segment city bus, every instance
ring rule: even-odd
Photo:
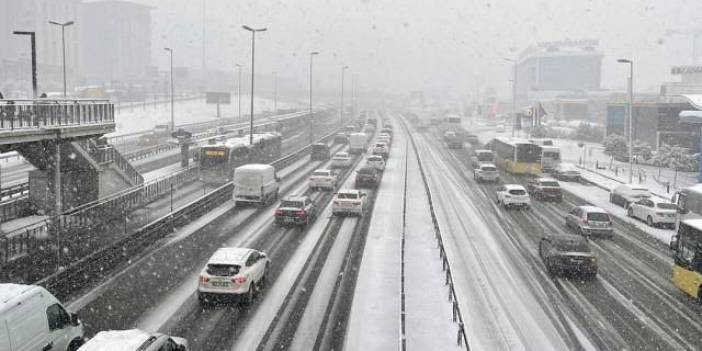
[[[702,304],[702,219],[687,219],[679,222],[677,234],[673,239],[671,243],[671,247],[674,251],[674,263],[672,273],[672,280],[674,285],[693,298]]]
[[[234,169],[242,165],[253,163],[267,164],[280,158],[282,154],[282,138],[280,134],[276,133],[266,133],[262,134],[253,134],[253,145],[249,144],[250,139],[248,135],[227,138],[226,140],[209,145],[201,146],[200,151],[200,178],[204,183],[211,184],[223,184],[232,180]]]
[[[490,148],[495,152],[496,165],[510,173],[516,174],[539,175],[543,172],[541,161],[542,150],[541,147],[526,140],[505,138],[497,138],[489,142]]]
[[[671,202],[677,205],[678,209],[678,222],[688,219],[702,219],[702,184],[697,184],[680,190],[673,195]]]

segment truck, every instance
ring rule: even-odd
[[[274,201],[278,198],[279,182],[275,169],[272,165],[264,164],[248,164],[235,168],[233,178],[234,189],[233,192],[233,197],[236,205],[243,204],[265,205]]]
[[[349,137],[349,153],[354,154],[360,154],[365,153],[367,147],[367,143],[368,139],[366,133],[352,133]]]

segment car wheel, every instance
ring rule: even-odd
[[[267,263],[264,269],[264,271],[260,279],[258,284],[259,288],[259,290],[261,290],[267,285],[268,281],[268,277],[267,277],[269,269],[269,264]]]
[[[86,342],[81,338],[77,338],[73,340],[72,340],[67,349],[67,351],[76,351]]]
[[[631,207],[630,206],[627,210],[627,216],[630,217],[634,217],[633,208]]]
[[[249,306],[253,304],[255,297],[255,286],[256,284],[253,280],[249,286],[249,290],[245,295],[243,301],[242,301],[244,305]]]
[[[624,203],[623,206],[626,210],[627,209],[629,208],[631,203],[627,200],[626,200],[622,203]]]
[[[701,306],[702,304],[702,285],[698,290],[698,302]]]
[[[614,195],[610,193],[609,198],[609,202],[615,204]]]
[[[585,234],[582,228],[580,227],[578,227],[577,230],[577,234],[584,237],[585,235]]]
[[[557,274],[556,270],[552,263],[550,259],[547,259],[545,262],[547,272],[551,277],[555,277]]]
[[[648,218],[647,219],[646,222],[648,226],[653,227],[655,226],[655,222],[654,224],[652,217],[650,215],[646,217]]]

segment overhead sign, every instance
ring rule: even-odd
[[[671,68],[671,74],[679,75],[680,74],[702,73],[702,66],[674,66],[672,67]]]
[[[206,92],[206,103],[209,104],[230,104],[231,102],[231,94],[228,92]]]

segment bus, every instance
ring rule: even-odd
[[[265,164],[270,163],[282,157],[282,138],[280,134],[276,133],[253,134],[253,145],[249,144],[250,139],[248,134],[240,137],[231,137],[222,141],[200,147],[200,155],[199,159],[200,175],[201,181],[207,184],[223,184],[232,180],[234,169],[242,165],[253,163],[260,163]]]
[[[541,156],[541,162],[542,168],[544,172],[549,172],[554,170],[558,165],[561,161],[561,157],[560,148],[555,146],[541,146],[542,151]]]
[[[448,114],[445,119],[446,123],[451,124],[460,124],[461,122],[461,118],[459,115],[455,114]]]
[[[677,205],[678,209],[678,222],[688,219],[702,219],[702,184],[698,184],[682,189],[672,195],[671,202]]]
[[[494,152],[496,157],[496,165],[510,173],[517,174],[536,175],[540,175],[542,171],[541,156],[542,152],[541,147],[526,140],[505,138],[497,138],[488,143]]]
[[[679,222],[677,234],[673,239],[671,243],[671,247],[674,252],[674,263],[672,273],[672,281],[675,286],[702,304],[702,219],[687,219]]]

